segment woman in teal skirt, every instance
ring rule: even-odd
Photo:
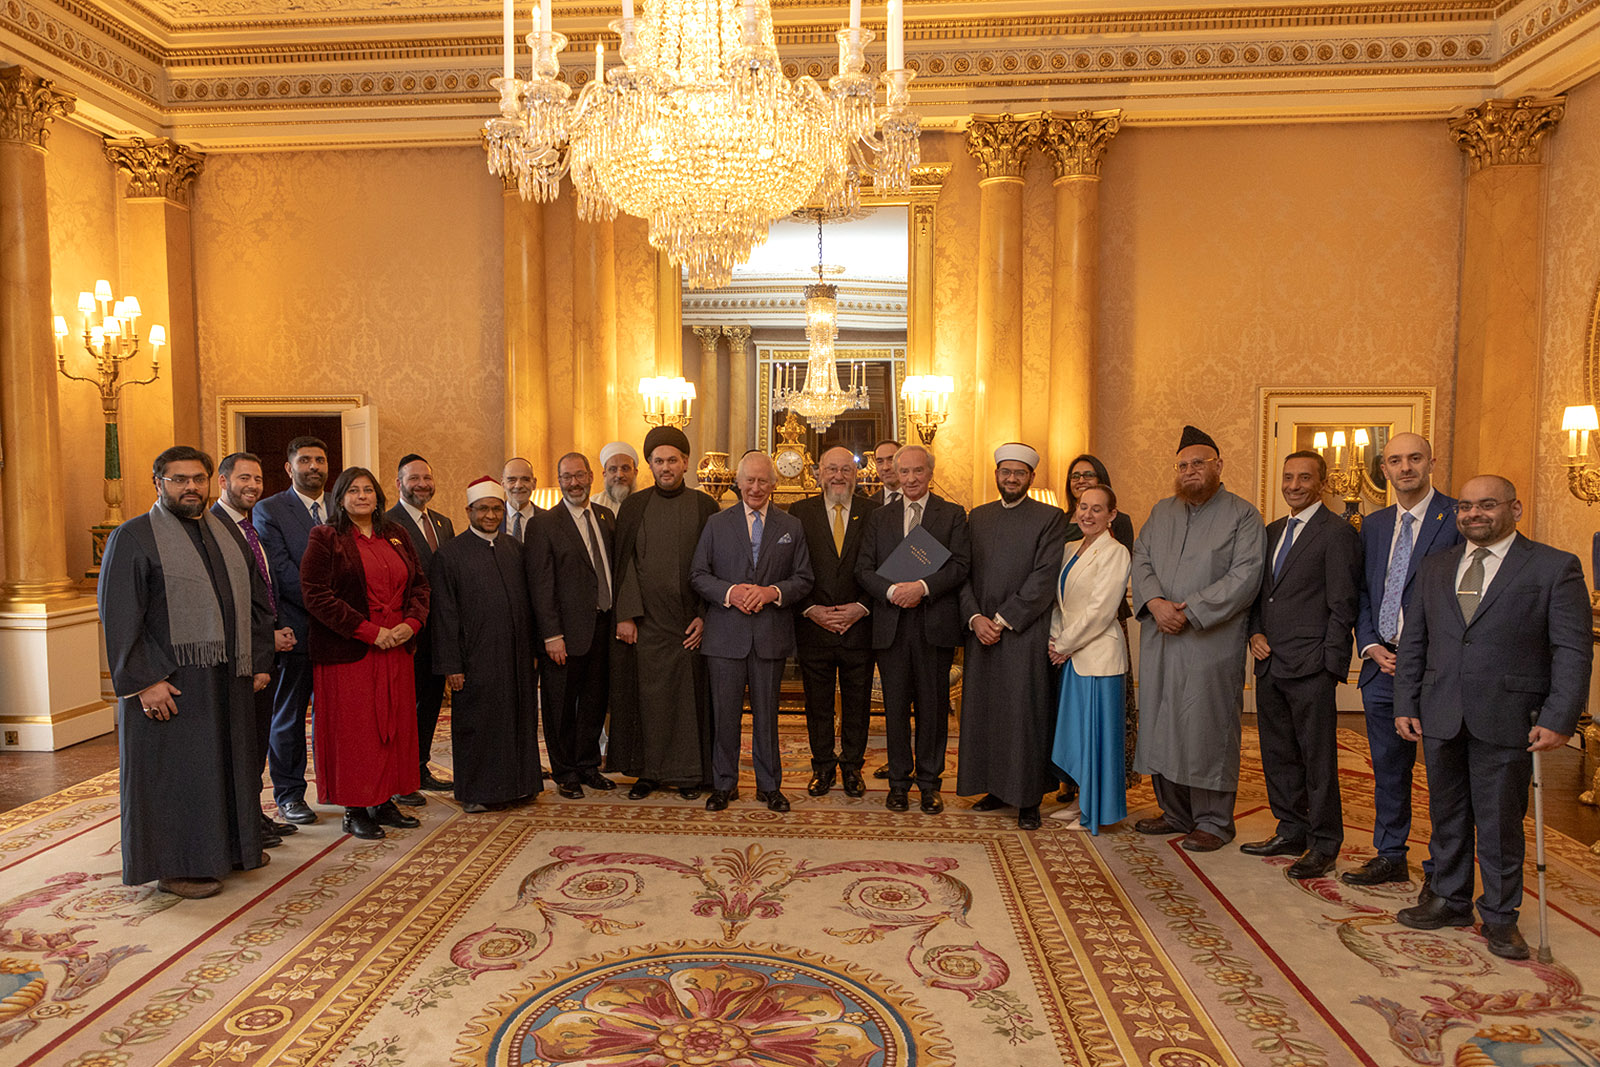
[[[1052,620],[1049,653],[1051,662],[1063,668],[1052,757],[1056,769],[1079,784],[1078,801],[1050,814],[1097,835],[1099,828],[1127,817],[1124,766],[1124,677],[1128,663],[1127,645],[1117,618],[1118,607],[1124,600],[1130,567],[1130,551],[1107,532],[1117,514],[1115,493],[1109,486],[1099,485],[1082,490],[1073,519],[1083,534],[1083,540],[1066,544]]]

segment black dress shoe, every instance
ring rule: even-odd
[[[454,788],[454,781],[438,778],[428,768],[423,768],[421,774],[420,789],[439,792],[452,792]]]
[[[1278,834],[1275,834],[1267,839],[1239,845],[1239,852],[1249,855],[1263,857],[1286,855],[1298,855],[1306,850],[1305,840],[1290,839]]]
[[[292,824],[310,825],[318,822],[318,815],[302,800],[292,800],[279,804],[279,810],[282,818]]]
[[[616,789],[616,783],[607,778],[596,770],[590,769],[580,775],[581,784],[597,790],[609,791]]]
[[[1417,902],[1418,905],[1423,905],[1428,903],[1437,898],[1431,886],[1431,877],[1425,873],[1422,882]]]
[[[884,804],[888,810],[900,812],[909,811],[908,789],[898,789],[891,787]]]
[[[991,793],[986,795],[972,804],[971,810],[980,811],[990,811],[999,809],[1007,806],[1006,802],[997,797]]]
[[[1500,924],[1482,923],[1481,931],[1487,942],[1487,946],[1492,953],[1499,957],[1514,960],[1524,960],[1530,958],[1530,949],[1519,929],[1517,922]]]
[[[385,832],[365,808],[347,808],[342,823],[343,832],[360,839],[369,840],[381,839],[386,836]]]
[[[1038,830],[1041,825],[1039,806],[1034,805],[1019,809],[1017,824],[1020,829],[1027,831]]]
[[[739,794],[737,788],[730,790],[713,790],[707,799],[705,805],[706,811],[721,811],[726,809],[732,801],[739,799]]]
[[[873,772],[873,777],[877,779],[887,779],[889,776],[889,771],[887,765],[885,765],[880,767]]]
[[[280,823],[263,814],[261,818],[261,828],[263,836],[276,836],[282,838],[298,832],[298,827],[291,823]]]
[[[490,805],[473,802],[464,805],[463,808],[464,813],[473,814],[486,813],[492,810]]]
[[[409,793],[397,795],[391,797],[391,803],[415,807],[426,805],[426,799],[420,791],[414,791]]]
[[[640,800],[645,798],[655,791],[657,783],[652,780],[639,778],[630,788],[627,794],[628,798],[634,800]]]
[[[585,795],[582,786],[576,783],[560,783],[557,788],[558,794],[562,797],[568,799],[581,799]]]
[[[281,847],[283,840],[281,836],[274,833],[270,834],[264,832],[261,836],[262,846],[265,849],[271,849]]]
[[[1426,903],[1400,910],[1396,917],[1401,924],[1414,929],[1433,930],[1448,926],[1460,927],[1473,925],[1474,919],[1471,907],[1457,907],[1441,897],[1434,895]]]
[[[831,769],[826,772],[818,774],[812,777],[807,787],[809,795],[816,797],[822,797],[829,793],[835,780],[836,774],[835,770]]]
[[[1374,856],[1358,868],[1340,874],[1340,880],[1346,884],[1357,886],[1367,886],[1409,881],[1409,868],[1403,860],[1397,861],[1380,856]]]
[[[692,801],[697,799],[704,794],[707,790],[699,786],[683,786],[678,789],[679,796],[683,799]]]
[[[766,803],[769,810],[780,813],[789,812],[791,808],[790,802],[780,790],[773,790],[768,792],[758,791],[756,795],[756,801]]]
[[[859,769],[851,768],[844,768],[841,773],[843,790],[847,796],[858,798],[864,796],[866,786]]]
[[[931,789],[921,789],[920,809],[923,813],[936,814],[944,811],[944,803],[939,791]]]
[[[389,801],[372,809],[371,814],[375,822],[383,826],[408,829],[415,828],[421,825],[417,818],[403,814],[395,805],[393,801]]]
[[[1288,868],[1288,876],[1293,879],[1301,880],[1321,877],[1334,870],[1337,858],[1336,854],[1310,848]]]

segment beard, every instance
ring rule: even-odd
[[[625,484],[619,483],[606,485],[602,492],[603,497],[618,506],[632,493],[631,487]]]
[[[1014,504],[1018,502],[1027,495],[1027,489],[1011,492],[1001,489],[1000,496],[1003,503],[1009,505]]]
[[[838,505],[842,506],[849,503],[853,494],[851,487],[847,486],[824,486],[822,492],[825,502],[829,505]]]
[[[1193,489],[1186,488],[1179,477],[1174,479],[1174,494],[1188,504],[1195,505],[1202,504],[1211,498],[1220,487],[1220,476],[1213,471],[1201,485]]]
[[[174,516],[185,519],[198,519],[203,513],[205,509],[205,499],[202,495],[197,500],[193,498],[176,498],[162,495],[160,499],[164,509]]]

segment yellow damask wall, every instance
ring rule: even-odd
[[[397,459],[411,450],[427,455],[434,469],[442,513],[461,519],[465,483],[486,472],[498,476],[502,462],[504,382],[501,184],[486,173],[481,148],[212,155],[194,193],[194,242],[206,447],[215,449],[217,395],[362,393],[377,407],[382,474],[390,498]]]
[[[1112,142],[1101,171],[1102,287],[1093,449],[1106,462],[1124,507],[1139,523],[1172,487],[1172,457],[1183,425],[1190,421],[1211,433],[1222,450],[1228,487],[1253,501],[1259,473],[1259,390],[1263,387],[1435,386],[1437,399],[1433,420],[1437,484],[1451,485],[1450,450],[1464,162],[1441,122],[1122,130]]]
[[[1565,119],[1546,143],[1546,219],[1543,324],[1538,438],[1539,506],[1534,537],[1580,555],[1591,584],[1600,583],[1600,577],[1591,573],[1591,538],[1600,525],[1600,507],[1584,505],[1568,492],[1565,473],[1566,435],[1559,432],[1564,406],[1586,402],[1583,379],[1586,336],[1600,280],[1600,153],[1600,78],[1593,78],[1569,93]]]

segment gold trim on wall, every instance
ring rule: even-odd
[[[1587,403],[1600,405],[1600,282],[1597,282],[1594,303],[1587,338],[1584,378],[1584,387],[1587,393]]]
[[[363,407],[366,403],[365,397],[357,395],[246,396],[229,395],[217,397],[218,431],[218,456],[225,456],[236,450],[237,424],[239,419],[247,415],[328,415]]]
[[[1278,438],[1279,410],[1286,408],[1317,409],[1384,408],[1391,412],[1411,411],[1411,423],[1400,432],[1416,432],[1431,441],[1435,391],[1434,387],[1357,388],[1297,389],[1263,388],[1261,392],[1258,459],[1259,471],[1257,506],[1270,521],[1275,505],[1271,492],[1275,471],[1273,463],[1274,445]],[[1373,415],[1369,424],[1393,424],[1393,417]]]

